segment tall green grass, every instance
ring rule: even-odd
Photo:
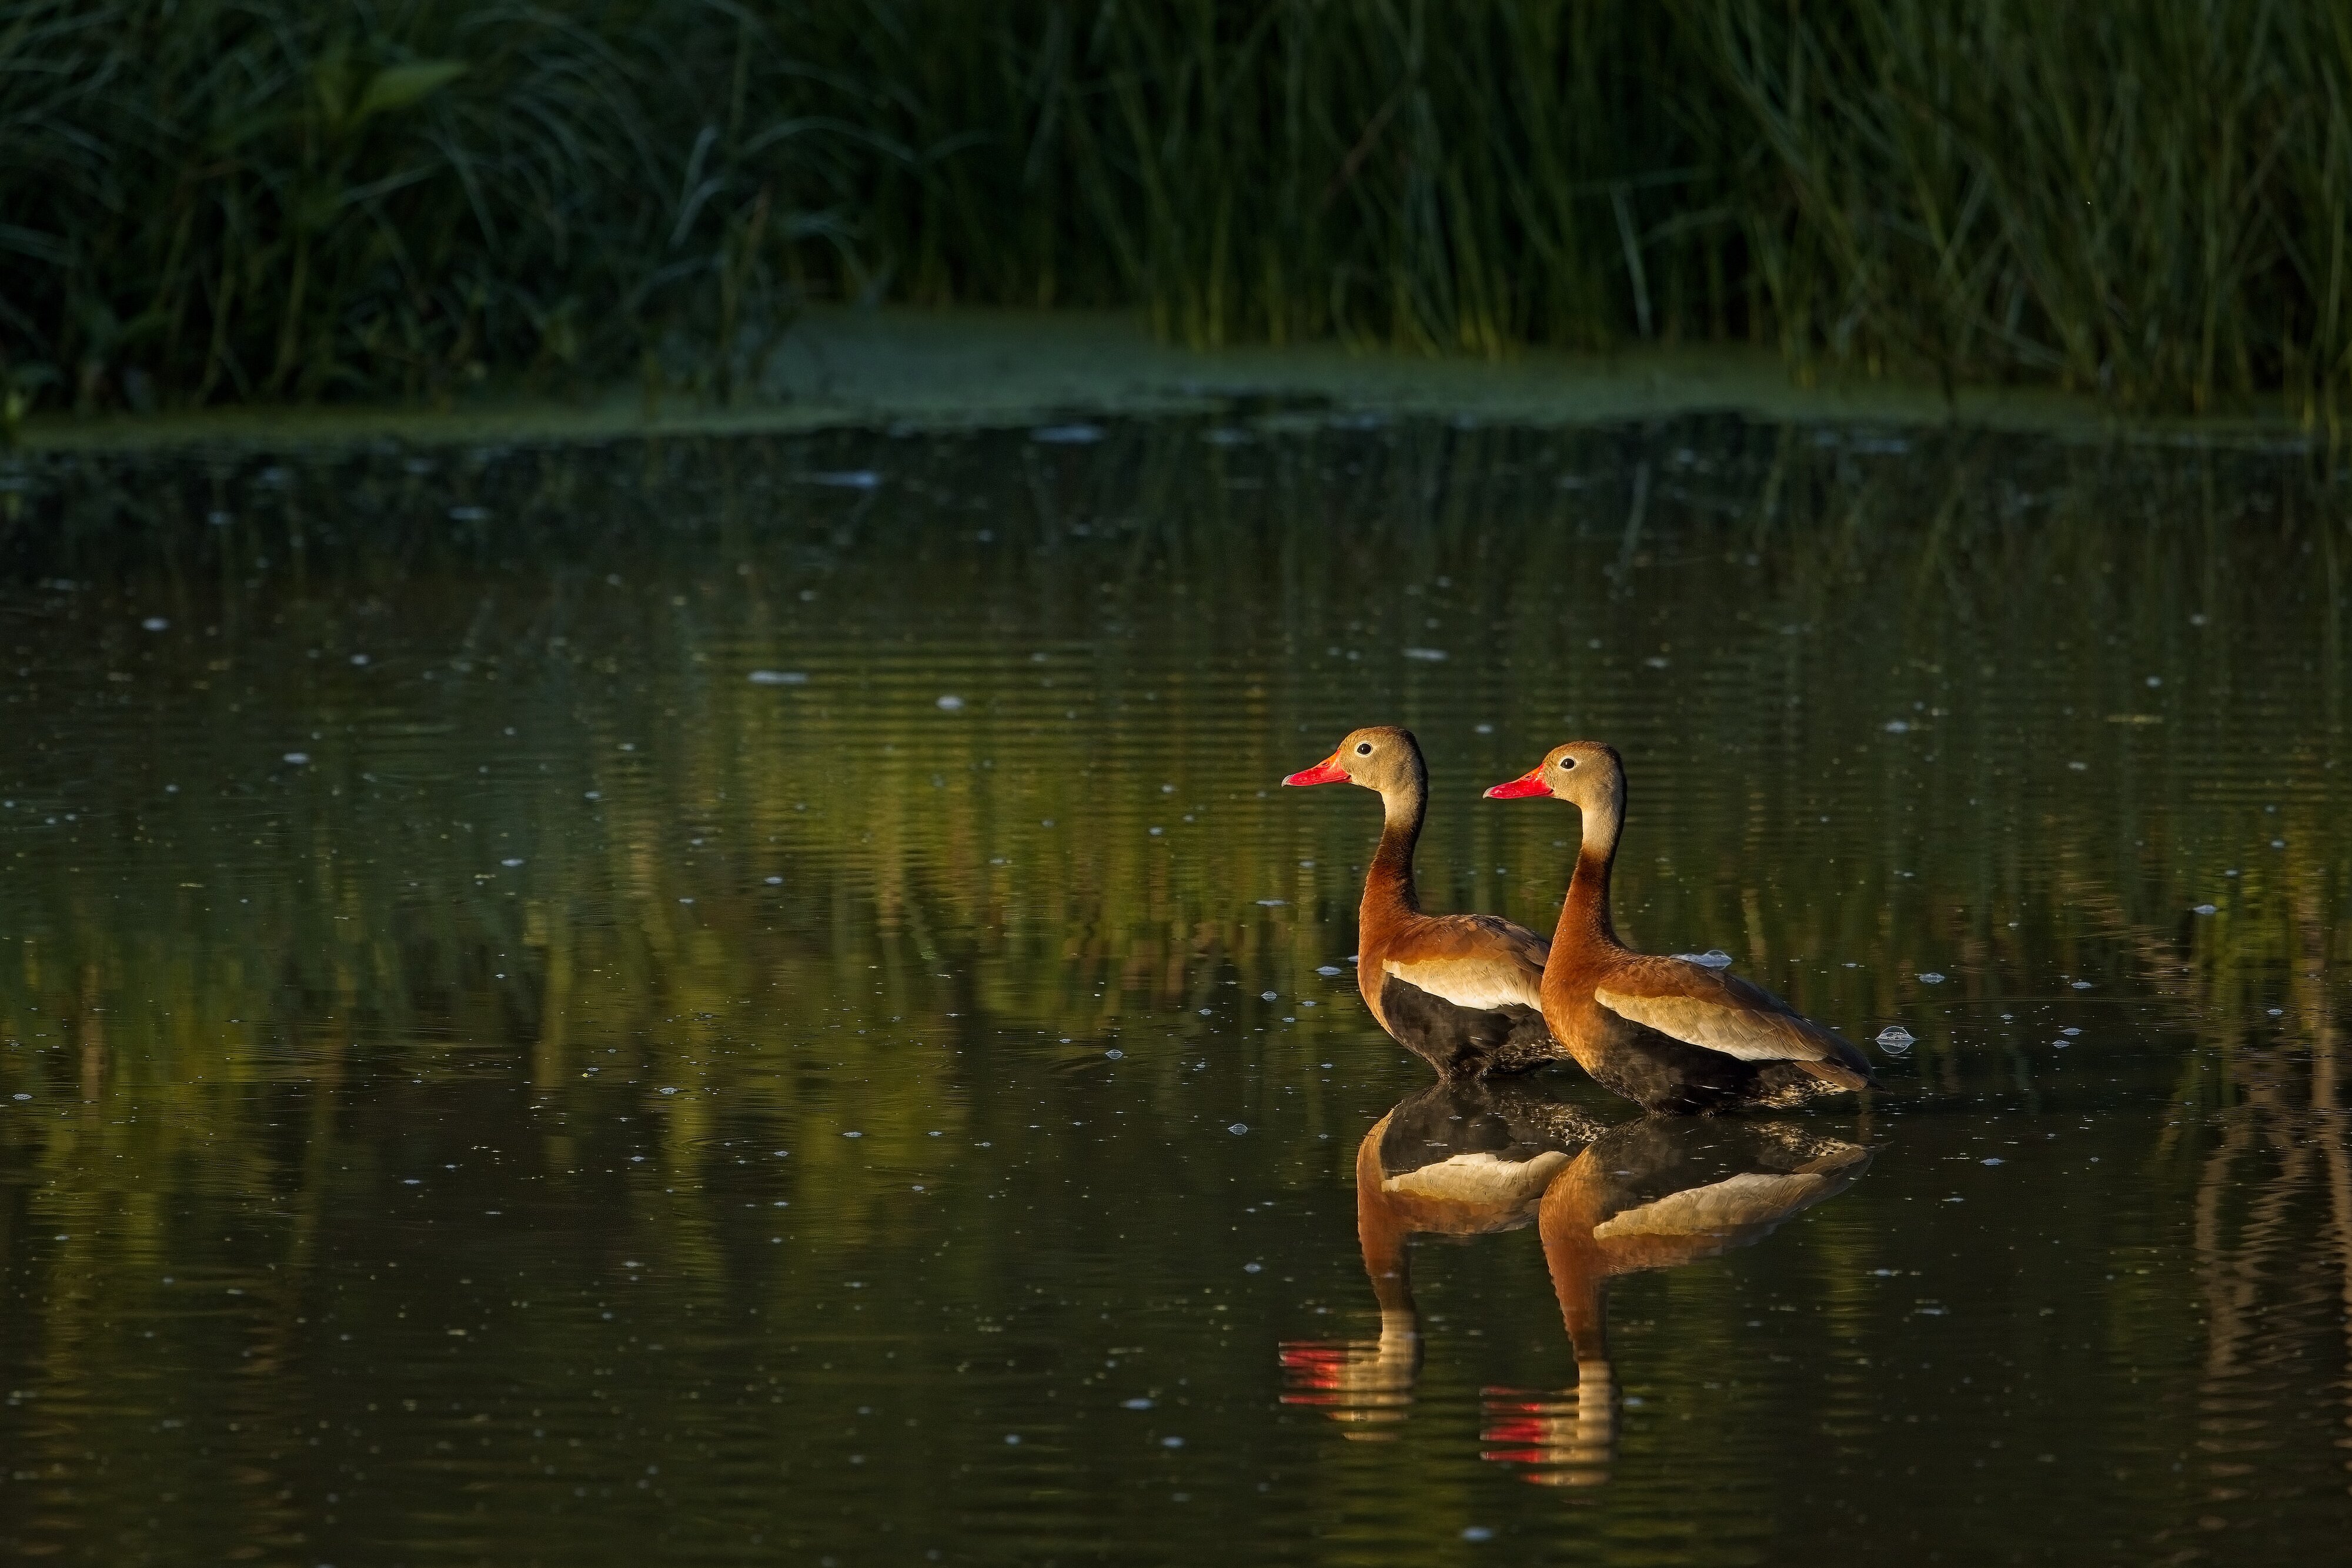
[[[2273,0],[2129,0],[2092,7],[1996,0],[1679,0],[1652,7],[1576,0],[1013,0],[981,6],[943,0],[0,0],[0,374],[17,403],[145,406],[351,395],[436,396],[493,373],[583,386],[629,373],[725,399],[757,379],[800,304],[814,298],[1141,306],[1166,337],[1198,346],[1326,338],[1500,356],[1520,345],[1742,339],[1778,345],[1801,376],[1825,365],[2089,388],[2133,408],[2201,409],[2263,397],[2332,421],[2352,380],[2352,11]]]

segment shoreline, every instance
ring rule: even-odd
[[[2092,441],[2113,440],[2311,449],[2326,437],[2284,416],[2133,417],[2117,413],[2087,395],[2037,388],[1962,388],[1949,401],[1931,382],[1833,372],[1801,387],[1777,351],[1737,346],[1636,347],[1608,354],[1528,349],[1505,361],[1425,357],[1328,343],[1195,351],[1155,340],[1139,311],[826,307],[808,312],[780,348],[758,394],[736,407],[712,407],[680,391],[649,401],[633,385],[584,400],[481,392],[445,409],[385,404],[246,406],[150,414],[37,413],[18,427],[15,451],[47,454],[365,444],[387,440],[419,448],[489,443],[565,444],[673,435],[790,434],[880,426],[925,431],[1019,427],[1055,420],[1217,414],[1251,402],[1308,418],[1434,419],[1527,427],[1608,424],[1723,412],[1767,422],[1956,426]]]

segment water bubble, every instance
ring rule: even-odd
[[[2218,913],[2218,905],[2209,903],[2193,905],[2191,913],[2198,915],[2204,916],[2211,915]]]
[[[160,616],[152,616],[145,619],[141,622],[142,629],[151,632],[160,632],[169,629],[170,622],[167,619]]]
[[[1461,1531],[1461,1539],[1466,1542],[1485,1542],[1492,1539],[1496,1532],[1492,1528],[1482,1526],[1469,1526]]]
[[[965,706],[965,699],[960,695],[950,694],[940,695],[936,702],[936,706],[940,710],[951,712],[962,709]]]
[[[371,662],[371,656],[363,653],[359,653],[350,655],[349,662],[353,667],[366,667]]]
[[[1907,721],[1896,719],[1886,722],[1883,727],[1885,732],[1897,735],[1907,733],[1912,727]]]
[[[1261,999],[1271,1002],[1278,999],[1278,994],[1273,990],[1267,990],[1261,993]]]
[[[852,1139],[862,1138],[862,1131],[851,1130],[844,1132],[841,1135],[845,1138]]]
[[[522,858],[507,858],[500,861],[501,865],[508,868],[513,868],[520,867],[526,863]]]
[[[2071,983],[2071,989],[2083,990],[2092,988],[2092,982],[2085,980],[2075,980]]]
[[[1022,1440],[1018,1434],[1005,1434],[1003,1440],[1006,1445],[1018,1445]]]
[[[1039,427],[1032,430],[1030,434],[1032,441],[1052,444],[1088,444],[1103,440],[1105,433],[1101,427],[1090,423],[1077,423],[1066,424]]]
[[[796,685],[807,684],[809,677],[805,672],[761,669],[750,672],[747,678],[751,684],[766,685]]]
[[[1713,948],[1702,953],[1689,953],[1674,955],[1679,959],[1713,969],[1727,968],[1734,961],[1731,955],[1718,948]]]
[[[488,509],[478,506],[462,505],[449,507],[447,516],[454,521],[475,522],[485,520],[491,515]]]
[[[1412,660],[1432,663],[1444,662],[1450,656],[1445,650],[1424,647],[1407,647],[1402,650],[1403,656]]]
[[[310,760],[309,754],[299,751],[290,751],[283,755],[282,760],[288,764],[299,766],[308,764]]]
[[[1900,1024],[1888,1025],[1875,1038],[1876,1043],[1883,1049],[1890,1052],[1898,1053],[1907,1051],[1916,1041],[1916,1037]]]
[[[1122,1060],[1125,1054],[1122,1050],[1116,1048],[1107,1049],[1103,1053],[1106,1059],[1112,1060]]]
[[[1316,972],[1318,976],[1330,977],[1338,977],[1345,972],[1340,967],[1330,965],[1318,966]]]
[[[1230,1124],[1226,1130],[1231,1134],[1236,1135],[1245,1134],[1249,1130],[1246,1124],[1237,1122]]]
[[[1256,1273],[1262,1271],[1262,1263],[1254,1261],[1244,1265],[1244,1272]]]
[[[877,488],[881,482],[881,476],[873,470],[849,470],[814,473],[806,476],[807,482],[822,486],[869,490]]]
[[[1155,1406],[1155,1401],[1148,1397],[1138,1396],[1122,1401],[1122,1408],[1138,1411],[1150,1410]]]
[[[2000,1166],[2005,1162],[2000,1157],[1986,1157],[1980,1160],[1980,1164],[1987,1166]]]
[[[658,1092],[665,1095],[674,1095],[679,1092],[676,1086],[665,1086]]]
[[[2068,1027],[2061,1030],[2062,1034],[2069,1038],[2078,1037],[2082,1032],[2079,1028]]]
[[[1922,984],[1932,985],[1942,984],[1946,977],[1943,974],[1932,971],[1918,973],[1917,978]]]
[[[1278,907],[1286,906],[1287,901],[1276,898],[1267,898],[1255,901],[1260,906],[1270,907]]]
[[[1171,1448],[1181,1448],[1184,1446],[1184,1439],[1178,1436],[1170,1436],[1161,1439],[1161,1446]]]

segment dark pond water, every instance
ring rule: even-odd
[[[1514,433],[1288,416],[1104,431],[717,441],[601,448],[0,461],[0,1553],[111,1563],[1612,1563],[2314,1561],[2340,1549],[2352,1474],[2352,1154],[2347,1154],[2347,492],[2310,456],[1696,421],[1650,429]],[[1567,807],[1477,799],[1564,737],[1613,740],[1633,777],[1619,924],[1654,950],[1712,948],[1862,1042],[1900,1024],[1877,1096],[1800,1115],[1648,1124],[1570,1075],[1450,1098],[1368,1023],[1347,966],[1371,800],[1274,785],[1366,722],[1413,725],[1434,770],[1424,895],[1549,927],[1575,828]]]

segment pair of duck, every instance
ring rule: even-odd
[[[1530,772],[1486,790],[1490,799],[1549,796],[1573,803],[1582,814],[1581,845],[1552,940],[1491,915],[1428,915],[1419,907],[1412,861],[1426,811],[1427,773],[1416,738],[1402,727],[1377,727],[1353,731],[1324,762],[1285,778],[1286,786],[1349,783],[1377,791],[1385,806],[1385,827],[1366,878],[1360,913],[1358,980],[1365,1002],[1385,1030],[1450,1080],[1526,1071],[1566,1053],[1603,1086],[1655,1113],[1706,1113],[1748,1105],[1792,1106],[1820,1095],[1876,1086],[1867,1060],[1847,1040],[1753,983],[1686,959],[1637,953],[1620,942],[1610,921],[1610,881],[1626,806],[1625,777],[1621,756],[1606,744],[1576,740],[1555,747]]]

